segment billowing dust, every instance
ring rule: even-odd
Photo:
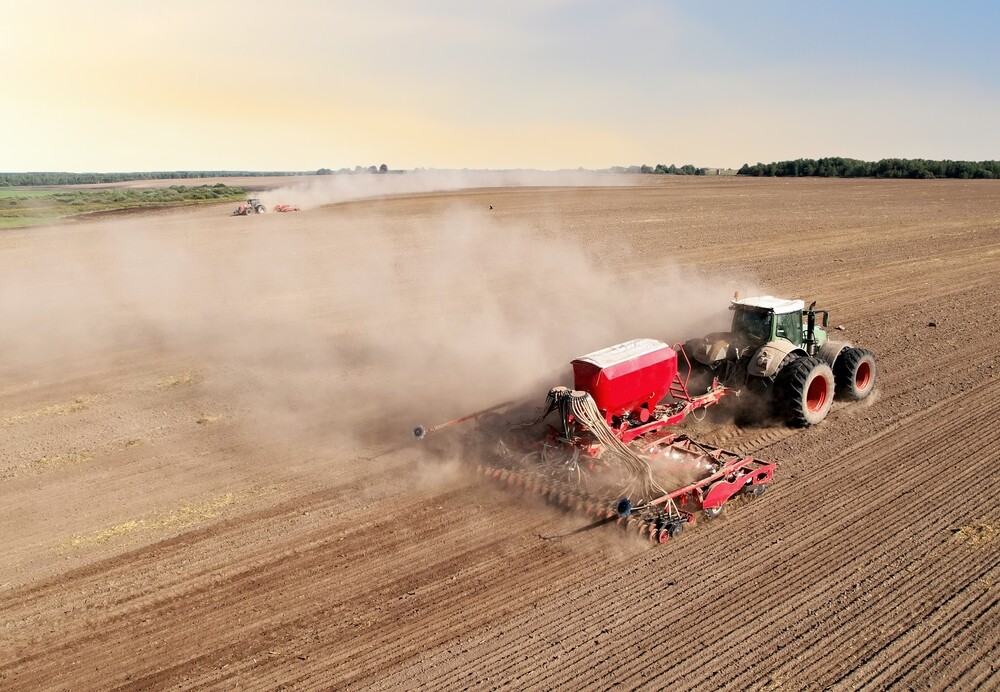
[[[278,202],[298,205],[303,209],[357,200],[390,196],[485,188],[535,187],[580,187],[587,186],[608,187],[628,184],[631,180],[625,176],[592,171],[543,171],[437,170],[430,169],[404,173],[368,174],[340,174],[315,178],[305,183],[298,182],[267,192],[267,197]]]
[[[267,223],[206,229],[182,213],[81,226],[72,233],[39,231],[6,248],[0,278],[0,348],[7,372],[35,382],[71,380],[83,364],[114,370],[133,353],[156,353],[185,363],[184,369],[200,373],[200,384],[233,402],[248,436],[354,446],[370,454],[407,442],[414,424],[431,425],[513,397],[543,400],[549,386],[572,383],[568,363],[572,358],[636,336],[678,340],[725,327],[733,287],[666,263],[640,276],[626,267],[602,267],[557,226],[545,233],[497,219],[485,211],[456,205],[444,213],[413,219],[350,211],[301,218],[300,225],[277,232]]]

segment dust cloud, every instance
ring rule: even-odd
[[[71,379],[81,368],[115,370],[123,362],[170,358],[205,372],[203,385],[237,404],[249,434],[272,440],[310,439],[325,444],[336,441],[372,450],[406,441],[414,424],[431,425],[514,397],[543,400],[549,386],[571,383],[570,359],[627,339],[646,336],[672,341],[724,327],[733,287],[676,266],[661,264],[638,275],[625,267],[605,268],[558,228],[542,233],[460,205],[428,220],[350,212],[302,218],[301,224],[279,234],[266,224],[238,228],[184,214],[102,223],[68,232],[39,231],[5,247],[0,285],[0,347],[6,371],[37,382]]]
[[[608,187],[626,185],[632,182],[628,176],[594,171],[532,171],[448,170],[417,170],[382,174],[339,174],[315,177],[307,182],[300,182],[268,191],[267,197],[279,203],[297,204],[304,209],[345,202],[390,196],[486,188],[534,187],[576,187],[591,186]]]

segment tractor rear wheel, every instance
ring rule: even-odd
[[[816,357],[804,356],[793,361],[785,366],[778,374],[775,381],[775,392],[777,396],[779,410],[790,425],[797,427],[806,427],[820,423],[825,419],[833,404],[835,384],[834,374],[830,366]]]
[[[255,208],[255,212],[258,214],[262,214],[266,213],[266,209],[263,205],[259,205]]]
[[[847,400],[861,400],[870,395],[874,388],[877,372],[877,368],[874,355],[868,350],[863,348],[845,348],[835,361],[833,370],[835,375],[837,395]]]

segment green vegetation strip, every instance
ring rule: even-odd
[[[246,199],[247,193],[242,187],[232,187],[219,183],[211,186],[205,185],[193,187],[178,185],[163,188],[141,189],[79,190],[36,190],[0,189],[0,228],[15,228],[45,223],[61,218],[87,213],[149,207],[176,206]]]

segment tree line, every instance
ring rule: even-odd
[[[647,165],[622,167],[624,166],[615,166],[608,170],[614,173],[645,174],[695,175],[705,175],[707,169],[698,167],[688,164],[679,167],[673,164],[668,165],[658,164],[654,167]]]
[[[312,173],[270,171],[266,172],[238,171],[176,171],[164,172],[103,173],[35,172],[15,173],[0,173],[0,186],[76,185],[81,184],[106,184],[131,181],[177,179],[192,179],[222,177],[240,177],[287,176],[306,175]]]
[[[762,177],[805,177],[809,176],[850,178],[857,177],[926,179],[941,178],[980,179],[1000,179],[1000,161],[982,161],[978,162],[916,159],[883,159],[874,162],[840,157],[830,157],[817,159],[799,159],[769,163],[745,164],[737,171],[738,175]]]
[[[400,171],[390,171],[386,163],[382,163],[379,167],[372,165],[365,167],[359,165],[354,167],[354,169],[348,168],[343,168],[336,170],[328,168],[321,168],[316,171],[317,175],[352,174],[364,173],[371,174],[383,174],[391,172],[402,172]]]
[[[367,167],[357,166],[353,169],[343,168],[337,171],[325,167],[315,171],[169,171],[147,172],[109,173],[33,172],[13,173],[0,173],[0,187],[29,186],[47,186],[93,184],[107,184],[132,181],[178,179],[222,178],[231,177],[267,177],[317,175],[330,175],[336,173],[384,173],[394,172],[384,163],[377,167],[373,165]]]

